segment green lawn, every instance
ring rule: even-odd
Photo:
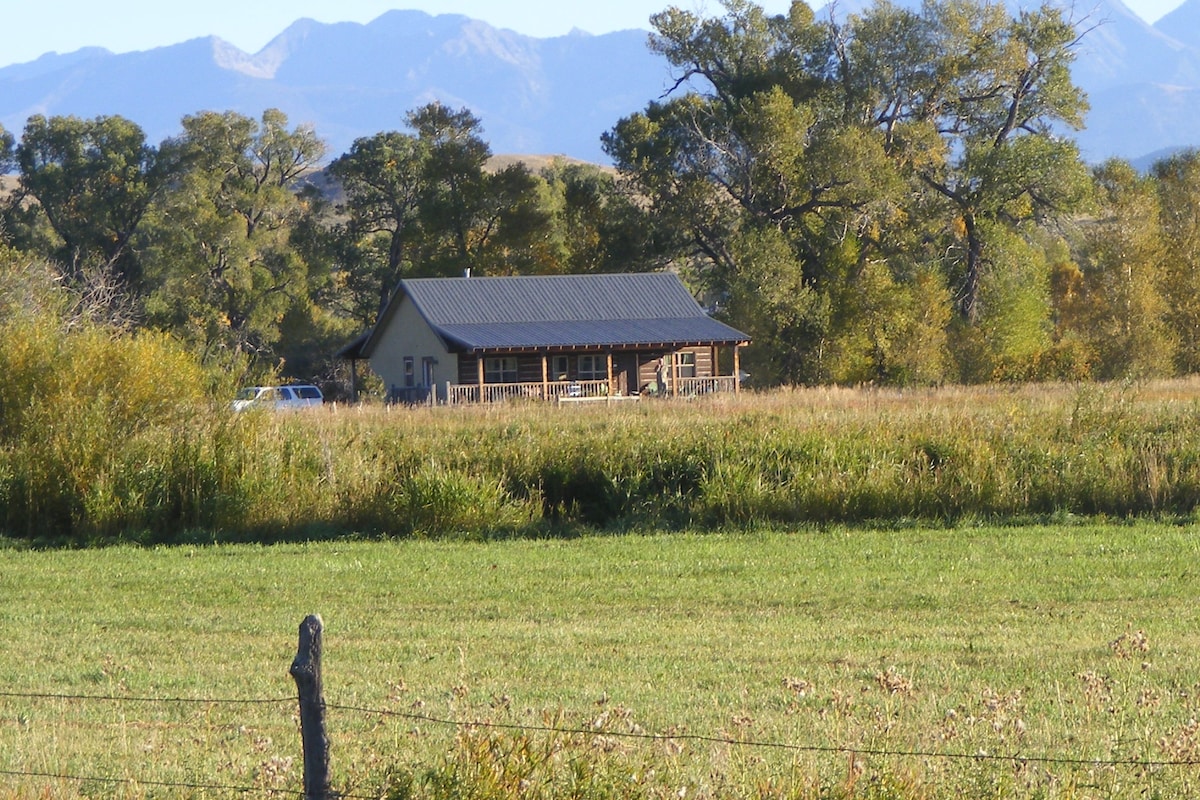
[[[300,790],[299,742],[289,667],[303,616],[320,612],[325,622],[325,686],[337,789],[368,797],[391,775],[446,765],[482,734],[503,750],[525,735],[510,728],[465,734],[419,716],[534,726],[582,727],[598,723],[606,738],[566,736],[561,750],[598,760],[609,779],[627,770],[631,796],[885,796],[1174,797],[1200,787],[1200,766],[1116,767],[1043,762],[1037,758],[1173,761],[1200,757],[1200,571],[1195,527],[1144,524],[1037,527],[598,536],[566,540],[460,543],[423,541],[0,553],[0,797],[214,796],[217,790],[153,787],[148,781]],[[1029,762],[910,756],[851,755],[844,750],[1025,756]],[[12,695],[36,694],[203,699],[204,703],[82,701]],[[738,746],[687,738],[683,734],[827,748],[835,751]],[[119,783],[56,781],[30,772],[136,781]],[[672,741],[623,738],[629,732],[676,734]],[[276,699],[277,703],[233,705],[223,701]],[[579,759],[545,758],[544,770]],[[436,796],[420,781],[415,796]]]

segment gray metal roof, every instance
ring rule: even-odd
[[[634,347],[639,345],[730,344],[749,342],[749,336],[707,316],[674,273],[626,273],[618,274],[414,279],[402,281],[392,305],[407,296],[427,322],[454,349],[468,351],[600,347]],[[385,312],[381,328],[389,315]]]

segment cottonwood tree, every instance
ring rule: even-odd
[[[539,178],[546,183],[547,203],[553,217],[552,232],[554,244],[560,255],[552,270],[575,274],[647,271],[664,268],[681,245],[681,236],[676,230],[667,228],[639,202],[639,198],[627,189],[610,170],[584,163],[569,163],[559,160],[540,171]]]
[[[1102,379],[1163,377],[1172,373],[1175,341],[1166,318],[1170,309],[1162,293],[1166,286],[1167,251],[1160,220],[1160,202],[1153,179],[1139,175],[1128,162],[1113,159],[1094,169],[1098,209],[1095,218],[1084,223],[1084,242],[1078,253],[1086,311],[1080,331],[1095,354],[1094,376]]]
[[[118,282],[132,291],[140,290],[141,266],[132,241],[154,199],[163,191],[176,174],[177,162],[146,142],[143,130],[131,121],[114,115],[92,118],[34,116],[29,119],[15,153],[22,191],[35,201],[37,211],[47,220],[56,237],[51,255],[69,280],[81,281],[88,266],[98,266],[113,274]]]
[[[552,230],[553,212],[545,182],[518,163],[494,171],[487,168],[492,151],[482,136],[481,121],[465,109],[455,111],[435,102],[408,113],[409,132],[387,132],[356,140],[349,151],[331,164],[329,170],[344,190],[343,263],[357,310],[379,312],[401,277],[458,275],[468,268],[484,275],[558,271],[561,254]]]
[[[790,368],[774,376],[786,380],[904,380],[903,376],[939,374],[933,347],[920,348],[930,361],[922,368],[895,342],[943,340],[944,313],[930,313],[927,289],[950,288],[962,327],[979,333],[1009,331],[1013,317],[980,327],[984,295],[1000,303],[1014,281],[985,273],[1012,267],[1015,250],[1007,235],[1052,214],[1068,214],[1084,194],[1087,176],[1074,145],[1057,133],[1078,123],[1087,104],[1070,80],[1069,66],[1077,40],[1073,27],[1058,11],[1043,9],[1011,17],[999,6],[967,0],[931,1],[916,13],[882,2],[844,20],[817,21],[804,3],[793,3],[788,14],[771,16],[747,0],[724,0],[724,17],[707,19],[674,7],[654,17],[651,45],[677,69],[673,96],[621,121],[604,138],[606,150],[658,215],[688,230],[692,249],[685,253],[717,296],[754,288],[741,272],[748,264],[782,264],[781,245],[786,242],[808,293],[792,293],[810,322],[779,342],[798,351],[780,363],[811,363],[808,369]],[[1031,341],[1045,332],[1045,320],[1025,315],[1032,326],[1024,337],[1001,336],[1006,342]],[[748,330],[766,321],[740,300]],[[755,241],[770,246],[759,256],[746,248]],[[989,256],[988,235],[996,236],[995,259]]]
[[[1168,303],[1167,318],[1178,346],[1176,361],[1177,370],[1185,375],[1200,372],[1200,151],[1190,149],[1155,164],[1152,170],[1160,200],[1160,219],[1164,238],[1166,271],[1163,293]]]
[[[285,114],[270,109],[258,120],[232,112],[205,112],[183,118],[183,134],[169,146],[182,166],[180,177],[154,209],[153,223],[145,238],[147,271],[154,285],[146,304],[151,323],[176,333],[194,345],[206,360],[229,354],[268,354],[279,338],[280,324],[290,310],[308,305],[308,267],[291,242],[292,230],[307,211],[308,201],[297,182],[317,166],[325,147],[312,129],[305,126],[289,129]]]
[[[16,161],[14,148],[15,144],[15,137],[0,124],[0,176],[8,175],[15,165]]]
[[[366,300],[354,303],[363,324],[369,324],[386,303],[395,284],[413,259],[410,250],[417,242],[419,201],[423,192],[424,166],[428,156],[429,144],[410,134],[398,132],[383,132],[355,140],[349,151],[330,164],[328,172],[339,181],[344,191],[343,212],[347,215],[342,258],[353,295]]]
[[[804,3],[794,3],[788,15],[771,17],[751,2],[726,2],[727,17],[707,20],[675,8],[653,17],[657,32],[651,44],[679,70],[677,87],[691,90],[623,120],[604,138],[607,151],[658,215],[690,233],[691,250],[684,254],[696,268],[704,288],[727,303],[731,319],[767,345],[748,355],[750,366],[765,380],[814,382],[858,378],[869,361],[867,372],[888,372],[882,336],[871,341],[857,337],[853,308],[841,302],[890,285],[877,270],[881,230],[898,211],[904,184],[877,128],[847,120],[831,100],[839,91],[829,66],[833,50],[829,27],[816,21]],[[898,305],[877,298],[868,304],[882,330],[902,328],[898,320],[885,322],[877,315],[902,311]],[[787,293],[775,292],[767,264],[780,271]],[[856,348],[874,349],[866,360]]]

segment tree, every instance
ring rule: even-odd
[[[472,262],[495,229],[490,183],[484,169],[491,155],[490,146],[482,139],[482,122],[466,109],[453,111],[439,103],[431,103],[408,114],[408,121],[418,138],[428,146],[428,158],[423,162],[422,185],[419,207],[422,236],[420,255],[422,269],[432,274],[450,275],[475,266]]]
[[[417,242],[419,201],[423,193],[425,164],[428,158],[429,144],[412,135],[398,132],[387,132],[355,140],[349,151],[330,164],[328,172],[339,181],[345,193],[344,212],[349,216],[348,231],[347,274],[365,283],[355,293],[374,300],[365,304],[368,314],[364,323],[369,324],[386,303],[395,284],[408,268],[412,257],[409,251]]]
[[[339,182],[344,192],[341,257],[348,287],[355,298],[350,305],[362,312],[371,307],[370,321],[383,308],[400,278],[415,276],[449,276],[472,270],[482,274],[502,274],[561,271],[561,239],[553,233],[554,213],[546,182],[518,163],[493,171],[487,168],[491,155],[479,119],[466,110],[453,111],[435,102],[407,113],[410,132],[388,132],[355,141],[350,151],[332,162],[329,171]]]
[[[22,189],[33,198],[58,237],[57,248],[50,255],[56,259],[68,278],[79,280],[88,264],[99,264],[113,271],[122,285],[137,290],[141,276],[139,263],[131,242],[152,202],[174,177],[176,164],[147,143],[141,128],[128,120],[114,116],[85,120],[74,117],[45,117],[37,114],[29,119],[16,153]]]
[[[646,271],[664,268],[683,243],[681,234],[665,226],[640,203],[638,198],[621,183],[611,171],[594,165],[557,161],[540,172],[550,196],[548,204],[555,218],[552,225],[553,235],[562,255],[557,270],[573,274]]]
[[[15,151],[14,152],[15,139],[13,135],[5,129],[3,125],[0,125],[0,176],[7,175],[16,164]]]
[[[292,231],[308,210],[309,197],[298,189],[297,182],[316,166],[325,149],[310,127],[288,129],[286,115],[270,109],[258,121],[233,112],[205,112],[183,118],[183,135],[169,146],[184,168],[179,179],[154,210],[154,224],[146,237],[147,263],[155,286],[146,303],[152,324],[172,331],[194,345],[205,359],[221,358],[226,354],[269,354],[279,338],[281,321],[292,310],[309,306],[308,268],[291,242]]]
[[[907,70],[916,77],[906,98],[893,100],[891,116],[935,129],[941,143],[932,152],[927,149],[929,136],[912,137],[922,150],[905,152],[911,141],[902,139],[893,147],[912,165],[921,182],[949,202],[961,226],[962,256],[956,280],[959,312],[968,325],[978,320],[984,270],[989,267],[984,222],[1011,225],[1050,214],[1064,214],[1076,208],[1085,195],[1087,174],[1074,143],[1057,135],[1056,126],[1080,128],[1087,105],[1083,94],[1071,81],[1069,70],[1078,40],[1074,27],[1058,9],[1047,7],[1009,17],[1003,6],[966,0],[949,0],[924,6],[917,40],[925,43],[911,51],[920,59]],[[887,5],[876,7],[882,15],[890,12]],[[867,49],[874,51],[879,43],[871,40]]]
[[[861,303],[864,289],[893,286],[898,277],[878,268],[884,230],[899,211],[904,183],[878,129],[845,119],[830,101],[837,91],[828,67],[832,44],[828,27],[817,23],[804,3],[794,3],[788,16],[769,17],[752,3],[730,1],[725,19],[705,20],[674,8],[652,19],[658,31],[651,44],[680,71],[676,86],[690,85],[692,91],[621,121],[604,139],[607,150],[661,219],[690,233],[691,251],[684,253],[709,294],[727,300],[731,321],[769,340],[771,349],[784,349],[758,370],[760,378],[790,381],[856,380],[863,374],[889,373],[882,338],[875,338],[872,356],[862,353],[860,313],[874,315],[876,333],[897,329],[899,319],[884,321],[880,314],[900,314],[900,306],[878,296],[870,305]],[[782,284],[793,288],[780,296],[769,283],[768,267],[779,270]],[[756,291],[764,300],[759,306],[752,301]],[[784,246],[795,265],[786,264]]]
[[[1162,377],[1173,372],[1174,341],[1166,320],[1169,308],[1161,292],[1166,283],[1164,266],[1167,260],[1160,220],[1159,199],[1152,180],[1141,176],[1126,161],[1110,160],[1094,170],[1100,214],[1085,229],[1085,240],[1079,256],[1088,300],[1085,335],[1097,357],[1095,375],[1101,379]]]
[[[1165,241],[1164,262],[1167,266],[1163,293],[1168,303],[1167,318],[1178,346],[1176,364],[1177,370],[1187,375],[1200,372],[1200,151],[1190,149],[1155,164],[1152,171],[1158,189],[1161,225]]]
[[[723,0],[724,17],[709,20],[673,7],[654,17],[651,46],[676,68],[675,95],[621,121],[604,138],[605,148],[657,216],[688,231],[691,249],[681,253],[717,297],[755,285],[767,296],[762,264],[773,264],[790,284],[797,270],[784,266],[781,247],[787,243],[807,293],[795,293],[798,313],[815,297],[824,298],[823,325],[779,328],[816,340],[774,342],[821,361],[810,370],[782,369],[779,374],[814,376],[821,380],[938,380],[946,365],[929,344],[943,341],[942,312],[933,312],[923,291],[945,299],[951,289],[962,330],[1003,337],[983,346],[994,355],[1045,336],[1045,318],[982,307],[983,298],[1026,305],[1033,296],[999,290],[1014,278],[987,273],[1012,268],[1044,289],[1046,276],[1030,276],[1012,256],[1023,249],[1008,237],[1034,231],[1028,224],[1071,212],[1086,193],[1087,175],[1074,144],[1056,132],[1079,124],[1086,103],[1068,75],[1076,39],[1073,26],[1052,8],[1009,16],[1001,6],[967,0],[930,1],[917,13],[881,1],[844,21],[817,22],[804,3],[793,3],[788,15],[769,16],[748,0]],[[914,350],[899,346],[919,323],[924,346]],[[1012,326],[1018,318],[1033,326],[1018,336]],[[753,305],[739,300],[740,313],[753,314]],[[747,268],[755,278],[748,284],[739,273]],[[762,257],[756,244],[772,242]]]

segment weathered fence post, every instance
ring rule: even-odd
[[[289,670],[298,688],[304,767],[303,781],[305,800],[333,800],[330,790],[328,741],[325,724],[325,705],[322,686],[321,663],[323,623],[319,615],[310,615],[300,624],[298,652]]]

